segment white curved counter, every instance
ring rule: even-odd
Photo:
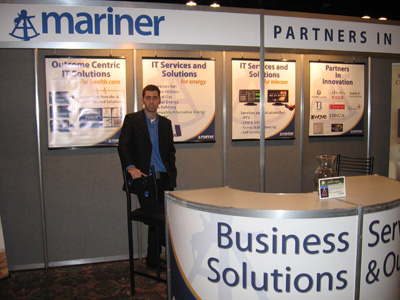
[[[166,194],[168,275],[169,299],[307,299],[344,299],[399,300],[400,294],[400,182],[382,176],[366,176],[346,177],[347,197],[320,200],[317,193],[277,194],[247,192],[224,187],[196,190],[170,192]]]

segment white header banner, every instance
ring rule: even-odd
[[[351,51],[387,53],[400,53],[400,26],[390,25],[384,25],[368,23],[338,21],[317,19],[299,18],[276,16],[265,16],[265,47],[270,48],[286,48],[307,49]]]
[[[11,47],[32,48],[54,48],[61,47],[78,48],[83,46],[75,43],[94,44],[106,44],[110,47],[132,48],[134,44],[161,44],[260,47],[260,14],[254,14],[177,9],[158,9],[121,6],[112,2],[108,7],[101,1],[98,5],[86,6],[0,3],[0,47]],[[388,53],[400,54],[400,26],[375,24],[363,22],[337,21],[319,19],[272,16],[266,15],[265,20],[265,47],[270,48],[310,49]]]
[[[29,49],[29,44],[33,42],[42,42],[46,43],[63,42],[106,43],[139,43],[172,44],[208,45],[250,46],[259,46],[259,16],[252,14],[243,14],[161,9],[151,9],[123,7],[89,6],[68,6],[17,4],[0,4],[0,42],[20,42]]]

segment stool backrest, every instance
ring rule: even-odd
[[[346,175],[346,174],[350,175],[355,173],[358,174],[364,174],[369,175],[373,174],[374,157],[351,157],[345,156],[338,154],[336,158],[336,167],[337,175]]]

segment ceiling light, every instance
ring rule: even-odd
[[[185,4],[188,6],[195,6],[198,4],[196,2],[191,0],[192,1],[189,1]]]
[[[217,8],[221,7],[219,6],[221,5],[215,2],[211,4],[210,7]]]
[[[385,17],[380,17],[379,20],[382,21],[387,21],[387,18]]]
[[[370,19],[371,17],[367,15],[362,16],[363,19]]]

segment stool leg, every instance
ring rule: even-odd
[[[135,294],[135,287],[134,268],[134,260],[133,245],[133,241],[132,232],[133,234],[132,225],[132,221],[128,219],[128,231],[129,251],[129,255],[130,271],[131,291],[132,296],[136,295]]]
[[[158,253],[157,260],[157,279],[158,283],[160,279],[160,271],[161,267],[160,260],[160,256]],[[157,241],[156,246],[157,244],[157,250],[160,249],[160,242],[159,240],[160,236],[160,232],[159,225],[157,225],[156,228],[156,233]]]

